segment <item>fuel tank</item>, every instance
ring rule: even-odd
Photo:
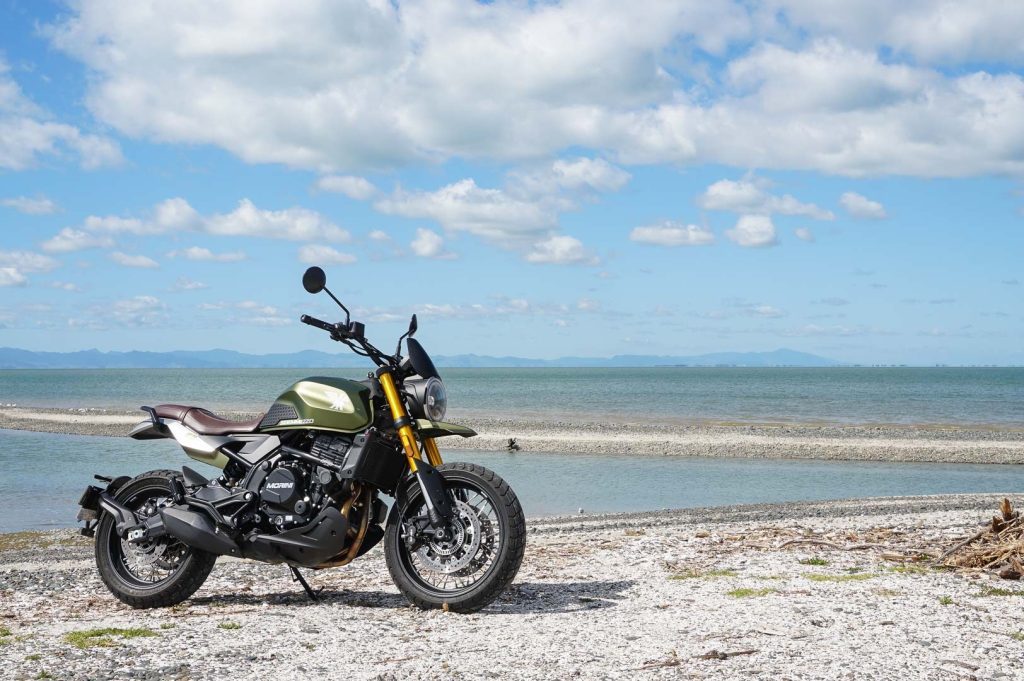
[[[351,433],[363,431],[372,424],[373,416],[370,387],[362,383],[342,378],[330,377],[310,377],[296,383],[278,397],[260,424],[259,431],[276,431],[300,428],[311,428]]]

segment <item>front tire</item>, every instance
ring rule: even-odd
[[[186,546],[168,536],[142,545],[132,545],[118,537],[113,517],[108,513],[103,513],[97,527],[95,538],[95,556],[101,579],[114,596],[129,606],[138,609],[173,606],[186,600],[202,585],[214,566],[216,555]],[[167,502],[171,493],[170,480],[181,475],[175,471],[159,470],[142,474],[127,482],[116,491],[115,499],[140,516],[152,515],[160,505]]]
[[[515,493],[501,477],[484,467],[466,463],[450,463],[437,468],[455,505],[456,517],[450,529],[451,541],[441,542],[418,539],[409,535],[414,520],[426,514],[422,491],[417,484],[410,485],[389,516],[385,536],[385,558],[394,583],[413,604],[423,609],[443,608],[460,613],[474,612],[488,605],[505,590],[517,574],[525,551],[526,529],[523,511]]]

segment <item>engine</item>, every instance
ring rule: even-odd
[[[337,500],[341,495],[343,485],[331,471],[303,461],[286,460],[278,463],[265,478],[259,490],[260,514],[267,524],[279,530],[306,524],[312,520],[325,504],[337,504]]]

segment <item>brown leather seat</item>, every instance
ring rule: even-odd
[[[265,415],[261,414],[252,420],[244,421],[236,421],[219,417],[205,409],[198,407],[170,404],[155,406],[156,417],[178,420],[199,434],[217,436],[241,433],[254,433]]]

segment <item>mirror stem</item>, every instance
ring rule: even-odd
[[[323,290],[328,293],[328,294],[341,309],[345,311],[346,315],[346,326],[348,326],[350,322],[350,315],[349,311],[333,293],[325,286],[324,286]]]

